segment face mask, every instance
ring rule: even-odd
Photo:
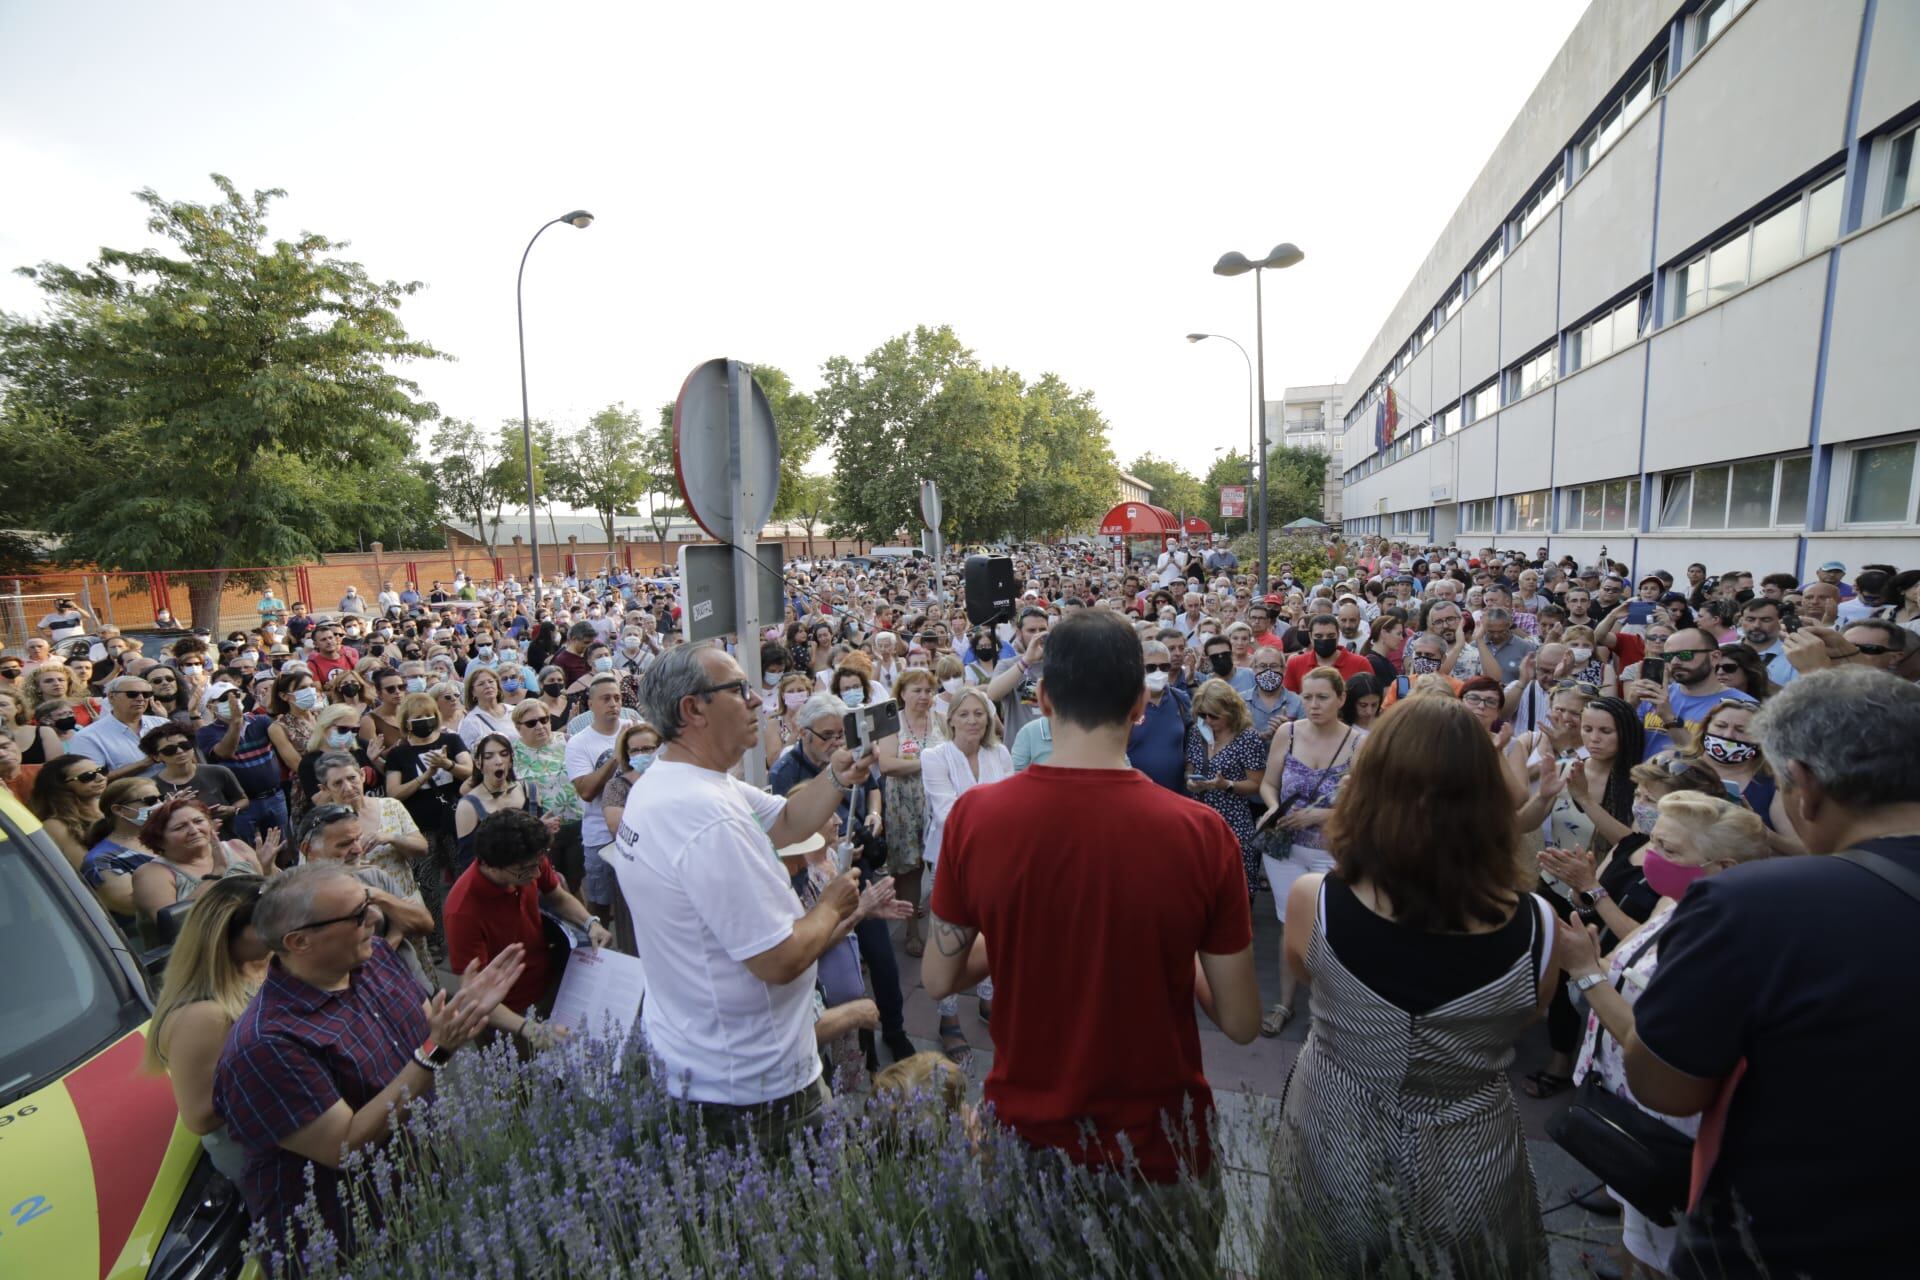
[[[564,682],[550,682],[542,686],[543,693],[549,696],[557,696],[564,692]]]
[[[964,686],[964,679],[955,677],[942,681],[941,686],[945,693],[950,697],[956,695]]]
[[[353,730],[334,730],[328,732],[328,742],[330,746],[338,750],[350,748],[355,744],[357,736]]]
[[[1408,660],[1408,671],[1415,675],[1429,674],[1438,671],[1440,660],[1429,657],[1415,656]]]
[[[204,667],[195,663],[194,665],[184,665],[180,667],[180,671],[183,678],[190,680],[196,678],[204,671]]]
[[[1706,876],[1707,870],[1703,867],[1679,864],[1672,861],[1656,846],[1648,845],[1644,852],[1642,869],[1648,884],[1663,897],[1679,900],[1692,883]]]
[[[1591,647],[1573,647],[1570,651],[1575,662],[1583,665],[1592,659],[1594,651]]]
[[[292,695],[292,702],[296,708],[304,710],[312,710],[320,704],[320,696],[317,690],[310,688],[302,688],[295,691]]]
[[[1331,658],[1338,648],[1338,638],[1322,636],[1314,638],[1312,645],[1315,654],[1321,658]]]
[[[1231,674],[1233,667],[1233,659],[1230,651],[1208,655],[1208,662],[1211,670],[1218,676],[1225,677]]]
[[[136,825],[144,825],[158,806],[154,805],[146,805],[136,810],[129,820]]]
[[[1643,834],[1650,833],[1658,815],[1658,804],[1653,802],[1635,802],[1632,809],[1632,829]]]
[[[503,692],[510,693],[519,692],[523,686],[522,680],[516,677],[503,677],[501,683]]]
[[[361,694],[362,690],[359,684],[352,682],[344,682],[338,686],[338,693],[344,698],[351,699],[358,698]]]
[[[406,692],[411,693],[424,692],[428,684],[424,677],[410,677],[406,679],[405,688]]]
[[[865,700],[865,691],[861,689],[851,689],[841,695],[843,702],[850,707],[857,707],[863,705]]]
[[[1753,760],[1760,754],[1755,744],[1735,741],[1719,735],[1704,734],[1702,738],[1702,750],[1709,759],[1717,763],[1729,765],[1741,765]]]
[[[782,696],[782,703],[789,710],[796,710],[807,701],[809,695],[803,691],[794,690],[786,693]]]
[[[771,671],[763,673],[763,686],[769,688],[775,687],[780,679],[785,673],[781,671]]]
[[[594,660],[593,667],[596,672],[606,672],[612,670],[613,662],[612,658],[608,656],[602,656]]]
[[[410,734],[416,737],[425,737],[433,733],[438,726],[438,720],[434,718],[422,717],[408,719],[407,726]]]
[[[1150,672],[1145,675],[1145,686],[1148,691],[1155,693],[1164,692],[1169,682],[1169,675],[1165,672]]]
[[[1260,691],[1271,694],[1283,688],[1283,674],[1280,670],[1267,669],[1256,672],[1255,677],[1256,686]]]
[[[635,636],[624,636],[621,641],[622,648],[629,652],[634,652],[639,650],[641,646],[641,641],[639,637]]]
[[[637,772],[644,773],[655,760],[655,753],[649,752],[637,752],[630,755],[628,762],[631,768]]]
[[[494,648],[489,644],[481,644],[476,647],[476,652],[481,658],[491,657]]]
[[[241,656],[244,661],[253,663],[257,663],[260,655],[257,651],[245,651]]]
[[[1206,744],[1211,745],[1214,740],[1214,732],[1210,725],[1204,722],[1200,722],[1195,726],[1198,733],[1201,738]]]
[[[233,717],[233,709],[230,703],[224,700],[214,704],[211,709],[216,717],[222,721],[230,721]]]

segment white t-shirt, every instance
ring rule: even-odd
[[[617,838],[605,853],[629,907],[648,983],[642,1021],[650,1046],[662,1059],[670,1092],[697,1101],[745,1105],[779,1099],[812,1083],[822,1071],[814,1036],[814,966],[790,982],[774,987],[755,977],[743,962],[782,944],[805,913],[766,833],[785,809],[786,801],[722,773],[680,762],[659,761],[643,775],[629,796]]]
[[[570,729],[566,747],[565,764],[567,778],[571,782],[594,772],[613,749],[618,728],[611,734],[598,732],[590,721],[576,730]],[[597,799],[583,801],[582,838],[585,848],[596,849],[609,843],[613,837],[606,825],[601,805]]]

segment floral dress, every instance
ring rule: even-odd
[[[924,841],[928,812],[924,782],[919,773],[910,776],[886,777],[884,783],[888,874],[896,877],[920,871],[924,861]],[[906,717],[901,718],[898,751],[902,759],[917,759],[924,750],[940,741],[937,718],[929,714],[929,731],[924,737],[915,733]]]
[[[1267,742],[1254,730],[1250,728],[1241,732],[1209,759],[1206,741],[1197,730],[1188,737],[1187,772],[1189,776],[1240,782],[1264,773],[1267,761]],[[1253,813],[1248,797],[1226,790],[1196,792],[1193,797],[1219,813],[1228,823],[1240,845],[1249,884],[1257,883],[1260,867]]]
[[[416,894],[418,889],[411,858],[394,848],[392,840],[421,834],[416,823],[401,800],[384,797],[366,797],[362,807],[363,835],[366,851],[362,860],[384,872]],[[370,808],[376,820],[370,824],[364,821]]]
[[[583,804],[566,775],[564,737],[556,734],[545,749],[535,750],[521,740],[514,743],[514,764],[516,776],[530,783],[537,791],[545,813],[560,819],[562,823],[580,821],[584,815]]]

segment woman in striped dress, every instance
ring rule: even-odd
[[[1286,960],[1298,978],[1312,982],[1312,1029],[1287,1081],[1272,1172],[1271,1245],[1292,1265],[1313,1264],[1329,1274],[1360,1274],[1405,1259],[1414,1274],[1545,1276],[1548,1256],[1523,1131],[1506,1073],[1518,1033],[1543,1012],[1555,989],[1552,910],[1524,887],[1531,879],[1519,858],[1513,812],[1498,752],[1479,721],[1453,700],[1413,698],[1383,720],[1359,752],[1327,829],[1335,867],[1294,881],[1287,900]]]

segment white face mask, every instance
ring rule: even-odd
[[[942,688],[948,696],[955,696],[964,686],[964,680],[956,677],[947,679],[942,682]]]
[[[1158,693],[1165,691],[1169,681],[1168,672],[1148,672],[1145,676],[1145,686],[1149,692]]]
[[[1594,651],[1591,647],[1575,647],[1570,650],[1575,663],[1584,664],[1592,659]]]

